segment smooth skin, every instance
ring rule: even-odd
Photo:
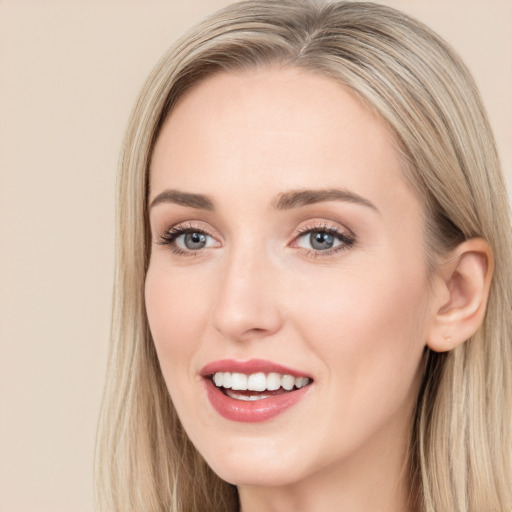
[[[410,426],[418,389],[425,346],[448,351],[469,337],[482,321],[492,267],[491,253],[483,240],[468,240],[449,255],[429,287],[421,201],[406,183],[395,141],[386,126],[346,90],[333,80],[294,69],[271,68],[239,73],[220,73],[206,80],[182,98],[165,123],[157,141],[151,164],[149,206],[153,249],[146,280],[146,311],[162,371],[176,410],[192,442],[219,476],[238,486],[243,512],[270,511],[321,511],[380,512],[412,511],[407,463]],[[218,359],[250,360],[257,357],[294,368],[314,377],[309,391],[299,403],[270,421],[242,423],[222,418],[208,402],[200,369]],[[315,202],[282,202],[283,194],[306,190],[343,191],[339,194],[317,194]],[[312,234],[326,243],[316,244]]]

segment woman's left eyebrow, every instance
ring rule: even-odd
[[[312,204],[329,201],[343,201],[358,204],[369,208],[380,214],[378,209],[372,202],[356,193],[349,190],[334,188],[327,189],[310,189],[290,191],[278,195],[272,205],[274,209],[280,210],[284,210],[301,207]]]

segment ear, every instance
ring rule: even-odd
[[[461,243],[440,266],[438,279],[435,286],[433,319],[427,339],[427,346],[432,350],[438,352],[445,352],[453,349],[467,340],[477,331],[484,319],[494,264],[492,252],[487,242],[480,238],[474,238]]]

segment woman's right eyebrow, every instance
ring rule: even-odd
[[[159,204],[166,203],[171,203],[183,206],[210,211],[214,210],[214,203],[208,196],[201,194],[183,192],[176,190],[168,189],[157,195],[151,202],[149,206],[150,209]]]

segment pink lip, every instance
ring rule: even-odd
[[[266,373],[272,372],[291,375],[298,377],[308,375],[284,366],[263,360],[254,359],[248,361],[220,360],[207,365],[200,372],[204,379],[208,398],[213,408],[223,417],[229,420],[239,422],[249,422],[254,423],[269,420],[283,413],[302,399],[311,390],[311,385],[292,391],[276,395],[272,395],[267,398],[255,401],[246,401],[234,399],[224,394],[212,381],[210,376],[217,372],[235,372],[248,374],[261,372]]]

